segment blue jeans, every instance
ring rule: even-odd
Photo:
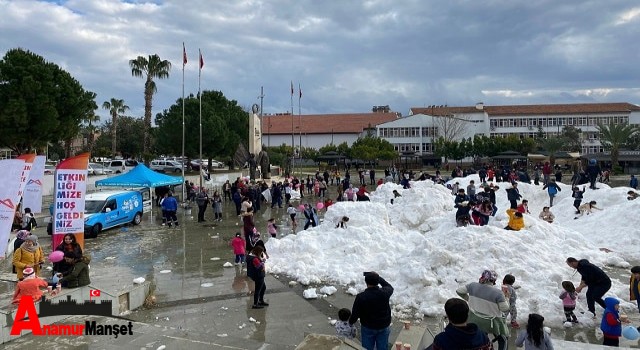
[[[382,329],[377,330],[361,326],[361,345],[367,350],[388,350],[388,343],[390,332],[390,327],[388,326]]]

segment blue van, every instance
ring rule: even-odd
[[[145,211],[146,201],[150,207],[149,188],[139,190],[111,191],[104,191],[87,194],[85,198],[85,213],[84,226],[85,236],[91,238],[95,238],[101,231],[122,225],[130,223],[137,225],[141,223],[143,214]]]

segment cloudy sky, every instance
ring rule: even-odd
[[[374,105],[389,105],[392,110],[407,114],[410,108],[434,104],[451,106],[472,105],[480,101],[492,105],[541,103],[622,102],[640,103],[640,59],[637,41],[640,36],[640,3],[635,0],[535,0],[448,0],[153,0],[75,0],[63,1],[0,0],[0,54],[17,47],[28,49],[63,67],[81,82],[86,89],[96,92],[98,104],[113,97],[124,99],[135,115],[143,115],[143,79],[132,77],[128,61],[140,55],[156,54],[174,64],[169,79],[158,81],[158,92],[154,99],[154,114],[170,106],[182,95],[182,42],[186,47],[188,62],[185,69],[185,94],[198,92],[198,48],[202,50],[205,62],[201,80],[202,90],[219,90],[247,108],[258,101],[260,87],[264,86],[264,113],[291,111],[290,84],[295,84],[294,112],[298,113],[298,83],[302,89],[302,114],[324,113],[369,112]],[[107,112],[100,109],[99,114],[106,118]]]

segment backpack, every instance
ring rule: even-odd
[[[547,189],[549,194],[553,196],[553,195],[557,194],[558,191],[557,190],[556,186],[548,186],[548,188]]]

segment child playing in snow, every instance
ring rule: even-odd
[[[502,291],[510,305],[510,309],[504,315],[505,319],[510,313],[511,317],[511,326],[516,329],[520,327],[517,321],[517,310],[516,305],[517,295],[513,284],[515,281],[515,277],[510,274],[506,274],[503,279],[503,283],[501,287]]]
[[[235,255],[235,264],[237,265],[244,264],[245,262],[245,248],[246,244],[245,240],[241,237],[241,232],[236,232],[235,237],[231,240],[230,244],[233,248],[233,251]]]
[[[597,202],[595,201],[589,201],[591,202],[580,205],[578,209],[579,213],[579,216],[577,216],[573,219],[577,219],[577,218],[582,216],[586,213],[588,215],[593,212],[594,208],[596,210],[602,210],[601,208],[597,208],[596,206]]]
[[[521,212],[516,211],[516,209],[511,208],[506,211],[506,212],[509,217],[509,221],[507,226],[503,229],[518,231],[524,228],[524,221],[523,216]]]
[[[343,216],[336,226],[336,228],[346,228],[346,223],[349,221],[349,217],[345,216]]]
[[[336,322],[335,327],[337,335],[344,337],[348,339],[354,339],[356,335],[356,330],[355,326],[349,324],[349,319],[351,316],[351,311],[345,308],[341,308],[338,313],[339,321]]]
[[[525,213],[530,214],[528,207],[528,201],[529,200],[523,199],[520,205],[517,206],[517,211],[524,214]]]
[[[576,306],[577,292],[575,291],[575,287],[571,281],[563,281],[562,286],[564,291],[559,295],[560,299],[562,299],[564,312],[566,318],[566,322],[578,323],[577,318],[573,311],[574,311]]]
[[[550,212],[550,208],[548,207],[543,207],[543,209],[541,213],[539,214],[539,218],[549,223],[553,223],[555,217],[553,213]]]
[[[274,218],[270,218],[267,223],[267,228],[268,232],[272,238],[275,238],[277,234],[277,228],[278,228],[275,224],[275,220]]]
[[[634,191],[628,191],[627,194],[628,195],[627,198],[629,200],[634,200],[640,196],[639,194]]]
[[[583,188],[581,192],[577,186],[574,187],[573,188],[572,197],[574,198],[574,202],[573,205],[576,209],[576,214],[579,214],[580,212],[579,208],[581,204],[585,190],[586,190],[586,186],[583,186]]]

